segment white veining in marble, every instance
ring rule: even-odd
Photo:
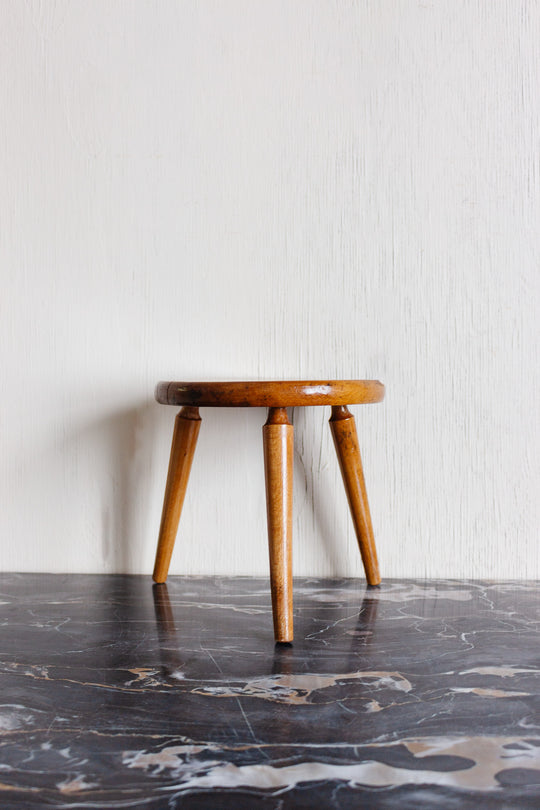
[[[474,589],[465,587],[458,588],[452,587],[438,589],[430,586],[412,585],[398,583],[386,584],[384,588],[375,588],[356,594],[348,590],[337,588],[328,590],[317,588],[311,589],[306,587],[298,589],[295,593],[308,596],[317,602],[332,603],[338,603],[343,600],[347,603],[358,597],[380,602],[405,602],[430,599],[441,600],[448,600],[460,602],[471,600],[478,593]]]
[[[359,671],[332,675],[314,674],[310,673],[293,675],[287,674],[249,680],[242,686],[237,687],[229,685],[223,686],[205,686],[192,690],[197,694],[210,695],[216,697],[233,697],[241,695],[282,703],[299,704],[309,704],[313,693],[332,687],[341,682],[354,680],[369,682],[370,687],[381,689],[385,688],[408,693],[412,688],[411,682],[398,672],[372,671]]]
[[[338,764],[313,760],[279,767],[267,763],[238,766],[230,762],[189,759],[202,751],[202,746],[176,746],[170,749],[164,749],[155,755],[144,752],[124,752],[123,764],[129,768],[170,770],[172,777],[181,779],[176,785],[163,789],[169,791],[188,791],[215,788],[246,788],[268,789],[278,792],[289,790],[304,782],[338,780],[346,782],[349,786],[392,787],[407,785],[435,785],[477,791],[492,791],[500,787],[495,775],[504,770],[522,768],[540,772],[540,739],[533,740],[513,736],[441,737],[403,739],[393,746],[404,746],[418,761],[429,757],[452,757],[453,769],[447,770],[406,768],[394,767],[373,758],[378,748],[392,749],[392,744],[370,745],[366,760],[360,757],[367,746],[354,746],[358,763]],[[462,766],[457,765],[455,757],[463,760]]]
[[[508,691],[477,686],[475,687],[451,687],[451,691],[455,693],[470,693],[481,697],[494,698],[526,697],[530,696],[530,692]]]
[[[540,669],[530,668],[522,668],[511,665],[491,665],[487,666],[483,666],[475,667],[459,672],[459,675],[475,674],[492,676],[505,678],[509,677],[512,678],[520,674],[530,674],[532,675],[540,673]]]
[[[1,655],[0,756],[2,807],[39,810],[48,803],[67,808],[206,807],[207,793],[219,805],[249,810],[260,801],[272,807],[364,807],[374,810],[457,808],[464,810],[529,810],[540,805],[540,729],[537,707],[540,683],[537,647],[540,594],[532,584],[473,582],[388,582],[372,592],[354,581],[320,582],[297,580],[297,635],[292,646],[274,647],[268,588],[258,580],[174,580],[158,590],[139,578],[8,576],[0,583],[10,605],[0,607],[3,626]],[[247,608],[252,615],[239,616],[236,606]],[[376,598],[389,591],[391,599]]]

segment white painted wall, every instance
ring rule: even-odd
[[[380,378],[388,387],[384,405],[355,408],[382,567],[385,576],[538,577],[538,308],[540,241],[540,5],[526,0],[442,1],[172,0],[3,0],[0,9],[0,227],[0,338],[2,347],[0,569],[24,571],[151,572],[175,410],[153,403],[153,386],[159,379]],[[171,572],[266,574],[267,566],[261,436],[264,411],[206,411]],[[361,574],[360,564],[323,409],[296,412],[295,574]]]

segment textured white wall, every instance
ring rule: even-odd
[[[388,386],[385,404],[355,409],[384,576],[539,577],[537,332],[540,243],[540,5],[518,0],[314,2],[310,0],[145,1],[3,0],[0,9],[0,153],[2,185],[0,196],[0,338],[2,347],[0,569],[99,572],[151,572],[175,410],[152,403],[157,379],[376,377]],[[206,411],[171,572],[265,574],[267,566],[261,436],[264,411]],[[295,412],[295,574],[359,574],[361,569],[323,408]]]

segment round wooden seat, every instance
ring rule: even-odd
[[[159,382],[154,394],[158,403],[178,406],[225,407],[263,407],[332,406],[381,402],[384,397],[384,385],[376,380],[337,380],[332,381],[249,381],[227,382]]]

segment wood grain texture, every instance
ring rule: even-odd
[[[346,493],[368,584],[373,586],[381,583],[374,536],[355,423],[354,417],[346,407],[333,406],[330,424]]]
[[[197,407],[185,406],[176,416],[168,470],[153,576],[155,583],[164,583],[167,577],[181,514],[201,422]]]
[[[342,405],[354,403],[374,403],[382,401],[385,391],[383,384],[375,380],[289,381],[274,381],[195,382],[161,382],[156,386],[155,395],[157,401],[163,404],[221,407],[270,407],[277,408],[301,406]]]
[[[385,577],[540,578],[539,384],[540,178],[538,147],[540,96],[540,8],[537,2],[471,0],[353,0],[349,2],[109,0],[106,4],[68,0],[2,0],[0,33],[2,136],[0,140],[0,357],[2,365],[0,484],[0,569],[15,571],[147,572],[152,569],[173,415],[155,404],[152,393],[156,380],[383,379],[389,394],[380,407],[354,407],[380,562]],[[187,497],[171,574],[267,574],[264,489],[260,442],[261,412],[206,411]],[[340,473],[323,409],[298,409],[291,416],[295,430],[295,574],[364,576],[355,534],[342,498]]]
[[[268,418],[263,428],[264,466],[265,471],[270,575],[275,642],[291,642],[293,638],[293,590],[292,567],[292,517],[293,495],[293,427],[289,422],[285,408],[270,408]]]

